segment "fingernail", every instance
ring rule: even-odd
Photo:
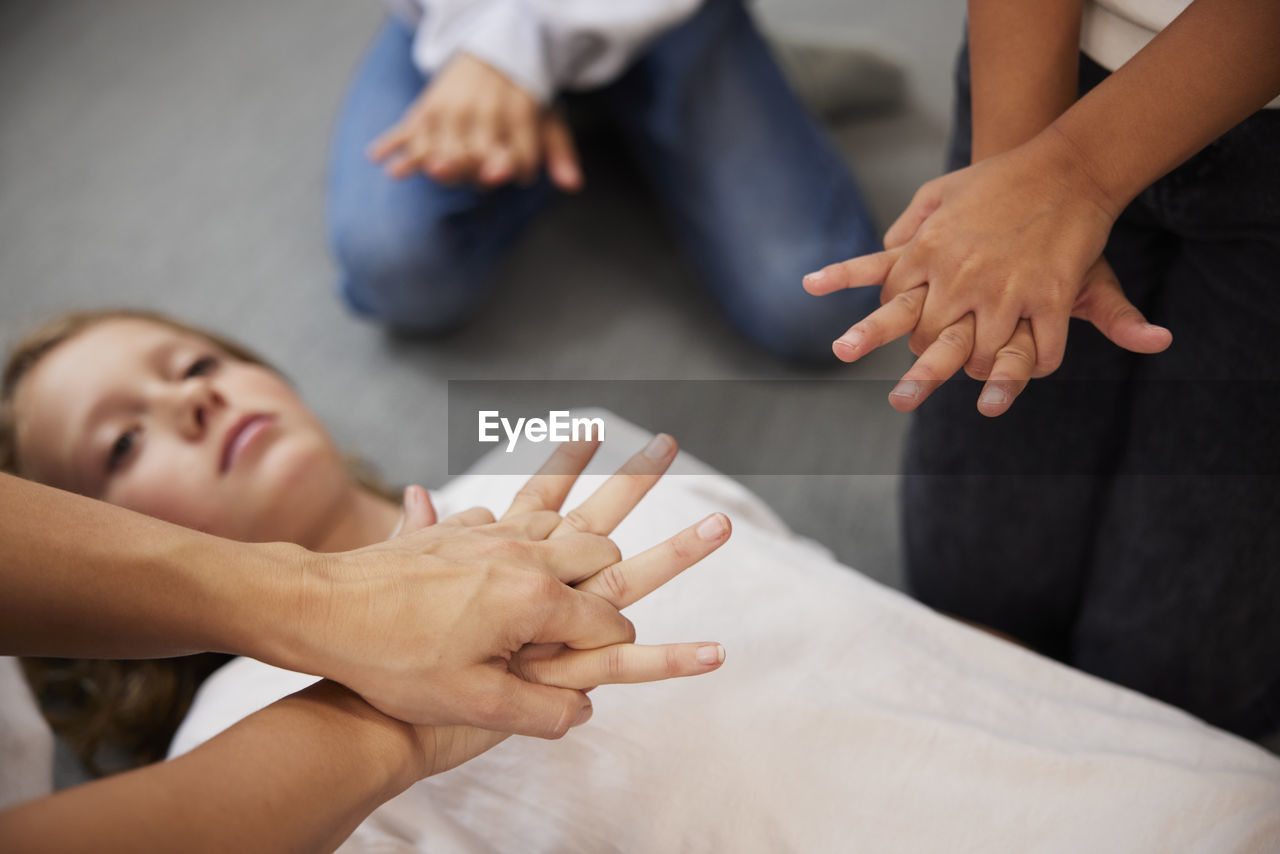
[[[698,664],[705,665],[717,664],[723,662],[725,656],[725,652],[723,646],[718,644],[708,644],[700,646],[695,653],[695,659]]]
[[[644,456],[653,460],[660,460],[668,456],[673,446],[673,442],[670,436],[666,434],[658,434],[648,443],[643,452]]]
[[[987,385],[980,394],[979,404],[987,406],[1001,406],[1007,404],[1010,398],[1007,392],[1002,387]]]
[[[844,361],[853,361],[859,354],[865,339],[864,334],[859,330],[850,330],[833,343],[833,351],[837,357]]]
[[[898,383],[890,393],[888,397],[897,398],[905,402],[912,402],[916,401],[920,394],[920,386],[918,382],[914,381],[903,380]]]
[[[825,279],[826,275],[825,271],[819,270],[808,274],[803,277],[803,282],[806,284],[816,285],[821,283]]]
[[[576,727],[581,725],[588,721],[592,716],[593,712],[593,705],[589,702],[581,708],[571,727]]]
[[[708,517],[696,527],[695,532],[698,537],[705,541],[714,541],[722,538],[728,529],[727,519],[721,513],[715,513]]]

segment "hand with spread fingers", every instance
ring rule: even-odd
[[[399,122],[370,144],[367,156],[384,166],[388,174],[398,179],[422,172],[443,184],[472,184],[484,187],[494,187],[513,182],[530,185],[544,167],[553,183],[564,192],[575,192],[583,186],[582,172],[572,135],[563,117],[556,110],[543,105],[499,70],[468,53],[460,53],[447,63],[406,111]]]
[[[473,508],[438,521],[426,491],[416,486],[405,490],[405,518],[398,536],[350,555],[405,548],[423,552],[435,603],[423,602],[421,619],[409,620],[401,613],[387,619],[400,627],[421,625],[421,642],[406,644],[403,636],[374,651],[363,645],[331,644],[334,648],[366,648],[360,658],[328,664],[323,674],[350,687],[384,713],[415,724],[473,724],[489,730],[555,738],[589,718],[592,709],[584,691],[601,684],[651,681],[710,672],[724,662],[724,649],[717,643],[683,643],[649,647],[634,645],[634,628],[618,611],[648,594],[725,543],[731,530],[727,518],[717,513],[642,553],[625,560],[607,535],[630,513],[675,458],[677,447],[671,436],[659,435],[579,506],[562,517],[557,512],[598,445],[578,442],[560,447],[520,491],[500,520],[484,508]],[[332,572],[334,613],[352,613],[347,596],[369,597],[356,611],[363,614],[388,602],[405,603],[404,595],[377,596],[373,591],[412,584],[398,561],[386,579],[372,578],[366,569],[354,575],[344,564]],[[429,662],[394,650],[433,649]],[[487,568],[486,574],[469,571],[478,562]]]
[[[1087,319],[1121,348],[1149,354],[1166,349],[1172,340],[1168,330],[1149,324],[1127,298],[1101,253],[1118,211],[1112,201],[1090,189],[1077,168],[1053,168],[1062,158],[1040,140],[926,183],[885,236],[886,250],[834,264],[805,277],[805,289],[818,296],[851,287],[882,285],[882,306],[845,332],[832,346],[837,357],[849,363],[906,334],[917,361],[889,395],[893,407],[910,412],[962,366],[971,377],[986,382],[977,408],[989,417],[1005,412],[1030,378],[1047,376],[1061,365],[1070,317]]]

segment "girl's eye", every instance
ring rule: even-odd
[[[207,374],[217,367],[218,361],[216,357],[210,356],[205,356],[194,361],[183,375],[184,380],[190,378]]]
[[[107,471],[111,473],[115,472],[127,461],[137,442],[137,430],[133,429],[122,433],[112,445],[108,453],[107,462]]]

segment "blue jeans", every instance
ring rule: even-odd
[[[573,98],[583,99],[614,126],[668,218],[683,249],[733,324],[750,340],[786,359],[831,361],[830,341],[879,304],[876,288],[845,292],[817,299],[801,290],[801,276],[823,265],[879,249],[866,207],[848,170],[785,81],[739,0],[708,0],[693,18],[662,36],[613,84]],[[430,334],[450,331],[468,321],[488,298],[498,257],[556,193],[545,177],[530,187],[509,186],[490,191],[442,186],[424,176],[391,180],[363,154],[367,143],[395,123],[428,82],[410,59],[411,34],[397,21],[387,21],[363,60],[341,110],[332,149],[328,219],[331,243],[341,271],[340,294],[355,311],[401,330]]]
[[[1174,344],[1159,355],[1137,355],[1118,349],[1084,321],[1073,320],[1064,363],[1054,377],[1033,381],[1006,416],[988,420],[974,410],[981,384],[959,376],[944,385],[917,412],[908,438],[902,496],[908,584],[919,599],[938,609],[991,626],[1086,671],[1152,695],[1247,737],[1265,737],[1280,728],[1280,368],[1280,111],[1263,109],[1144,191],[1123,213],[1112,230],[1105,252],[1127,294],[1151,321],[1171,328]],[[957,68],[957,109],[951,168],[968,164],[971,121],[967,56],[962,52]],[[1081,92],[1104,80],[1106,71],[1082,55]]]

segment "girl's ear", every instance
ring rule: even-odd
[[[418,485],[411,485],[405,488],[403,498],[403,521],[396,534],[398,536],[410,534],[437,523],[437,513],[426,489]]]

